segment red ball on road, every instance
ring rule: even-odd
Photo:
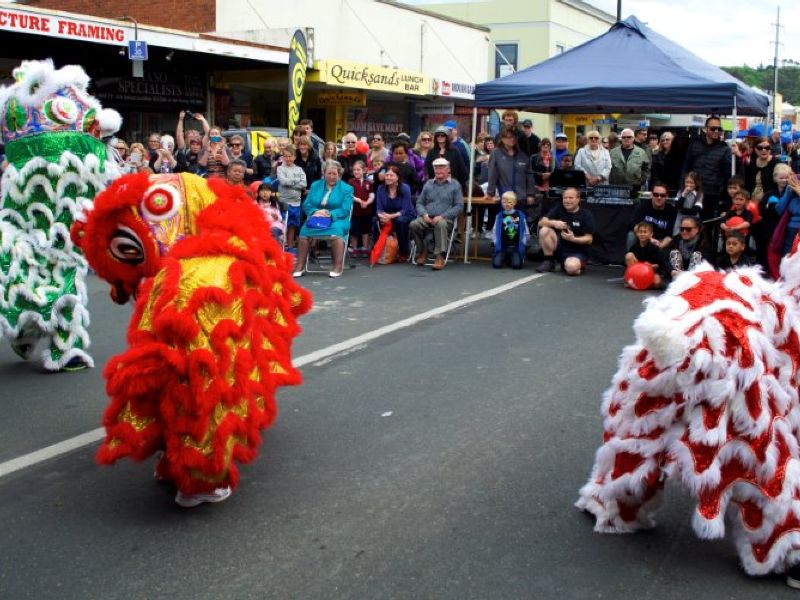
[[[626,270],[624,275],[624,279],[627,285],[632,289],[642,291],[649,289],[653,286],[655,276],[655,272],[653,268],[649,263],[640,262],[629,266]]]

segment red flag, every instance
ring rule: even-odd
[[[384,249],[387,239],[393,228],[392,221],[387,221],[382,227],[379,236],[374,245],[370,254],[370,266],[374,266],[378,261]]]

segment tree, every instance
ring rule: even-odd
[[[744,65],[742,66],[720,67],[724,70],[746,84],[757,87],[771,93],[773,88],[774,76],[774,69],[772,65],[754,68]],[[789,66],[779,67],[778,92],[782,94],[785,101],[794,105],[800,104],[800,68],[793,63]]]

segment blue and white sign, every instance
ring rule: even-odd
[[[128,42],[128,58],[133,61],[144,61],[148,60],[148,49],[147,42],[140,40],[132,40]]]

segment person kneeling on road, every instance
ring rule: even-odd
[[[418,251],[416,263],[421,266],[425,264],[427,259],[427,249],[425,245],[425,234],[428,230],[433,229],[435,261],[432,268],[439,271],[445,267],[445,257],[448,247],[449,236],[454,221],[463,210],[463,202],[460,184],[450,178],[449,162],[443,158],[438,158],[433,161],[434,178],[427,181],[417,200],[416,209],[418,217],[410,225],[410,233]]]
[[[524,260],[529,234],[524,213],[516,208],[517,196],[512,190],[503,194],[501,198],[502,211],[497,215],[493,228],[494,250],[492,261],[492,266],[497,269],[501,268],[508,263],[512,269],[520,269]]]
[[[567,275],[579,275],[584,267],[588,258],[588,246],[592,243],[595,224],[591,213],[586,209],[580,207],[580,194],[576,188],[570,187],[564,190],[561,204],[553,208],[539,223],[539,240],[545,259],[544,263],[536,270],[540,272],[551,272],[555,270],[557,260]]]

